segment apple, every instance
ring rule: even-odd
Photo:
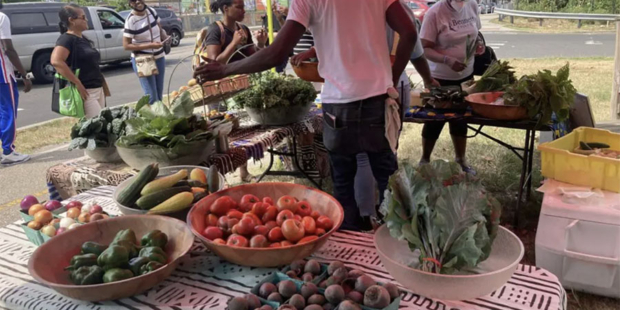
[[[207,227],[218,226],[218,218],[217,216],[213,214],[210,214],[205,217],[205,224]]]
[[[40,204],[33,204],[28,210],[28,215],[33,216],[38,212],[42,210],[46,210],[44,206]]]
[[[51,200],[47,202],[46,202],[44,206],[46,210],[51,211],[57,210],[58,209],[62,207],[62,205],[59,201],[55,200]]]
[[[226,241],[220,238],[218,238],[212,241],[217,244],[226,245]]]
[[[83,206],[82,202],[78,201],[70,201],[66,206],[66,208],[67,210],[73,208],[77,208],[81,210]]]
[[[253,219],[255,223],[255,225],[262,225],[263,223],[260,218],[256,215],[250,212],[247,212],[246,214],[245,212],[243,218],[249,217]]]
[[[243,213],[238,210],[234,209],[230,210],[229,210],[226,215],[230,218],[235,218],[241,220],[243,217]]]
[[[239,205],[239,210],[242,212],[247,212],[251,211],[252,208],[255,203],[260,202],[260,200],[257,196],[249,194],[247,194],[242,197],[240,202]]]
[[[333,226],[333,221],[329,218],[326,216],[319,216],[319,217],[316,221],[316,227],[324,229],[325,231],[329,231]]]
[[[286,195],[284,196],[283,196],[278,200],[277,205],[279,211],[288,210],[292,211],[294,213],[296,212],[297,204],[295,198]]]
[[[267,226],[263,225],[258,225],[254,227],[254,234],[256,235],[260,235],[267,236],[270,230]]]
[[[280,227],[276,227],[272,229],[271,229],[268,234],[267,236],[270,242],[278,242],[283,240],[284,238],[284,236]]]
[[[265,213],[270,205],[266,204],[262,202],[256,202],[252,207],[252,208],[251,212],[259,217],[262,217]]]
[[[308,216],[310,216],[313,210],[312,209],[308,201],[301,201],[297,203],[297,214],[303,217]]]
[[[285,220],[292,219],[294,219],[294,215],[295,216],[293,212],[289,210],[282,210],[284,211],[280,211],[276,218],[276,222],[278,226],[282,226]]]
[[[54,237],[56,235],[56,231],[55,227],[54,227],[50,225],[47,225],[40,229],[41,233],[42,233],[50,237]]]
[[[255,219],[253,219],[249,217],[244,217],[239,223],[238,230],[237,228],[237,233],[241,235],[248,236],[252,235],[254,232],[254,227],[257,226],[254,220]]]
[[[220,228],[216,227],[208,227],[204,230],[202,235],[206,238],[213,241],[216,239],[220,239],[222,238],[224,234],[222,230]]]
[[[275,243],[271,243],[269,246],[269,248],[278,248],[282,247],[281,243],[279,242],[273,242]]]
[[[37,198],[32,195],[28,195],[24,197],[20,203],[20,209],[25,212],[27,212],[31,206],[38,204],[39,204],[39,202]]]
[[[264,235],[254,235],[250,240],[250,247],[255,248],[263,248],[268,247],[269,243],[267,239]]]
[[[273,206],[274,204],[273,199],[270,197],[264,197],[262,200],[262,202]]]
[[[249,243],[247,239],[243,236],[237,235],[238,234],[234,234],[230,236],[227,241],[227,245],[231,246],[242,247],[248,247]]]
[[[210,207],[210,212],[218,216],[224,216],[228,211],[232,209],[236,209],[237,205],[235,201],[231,198],[227,196],[225,196],[218,198]]]
[[[271,221],[269,221],[264,224],[268,229],[269,227],[269,231],[270,230],[278,226],[276,222],[273,220]]]
[[[310,216],[306,216],[304,217],[303,217],[301,222],[303,225],[306,234],[310,235],[315,234],[316,230],[316,223],[314,219]]]
[[[274,221],[276,219],[278,212],[277,207],[269,205],[262,216],[262,219],[263,223],[266,223],[270,221]]]
[[[320,216],[320,213],[317,211],[312,211],[311,215],[310,215],[313,219],[317,220]]]
[[[89,212],[91,215],[99,213],[103,213],[103,209],[100,205],[96,204],[92,205],[89,211]]]
[[[285,220],[282,226],[282,232],[284,236],[288,241],[292,242],[296,242],[302,239],[305,235],[305,230],[303,226],[300,221],[292,219],[287,219],[289,220]]]

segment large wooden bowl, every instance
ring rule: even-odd
[[[28,265],[29,271],[33,278],[61,294],[75,299],[87,301],[100,301],[121,299],[139,294],[157,285],[169,276],[175,269],[181,257],[188,253],[194,241],[194,237],[184,222],[169,217],[161,216],[132,215],[112,218],[83,225],[54,237],[39,247],[30,258]],[[81,245],[88,240],[104,244],[110,244],[119,230],[131,229],[135,232],[138,239],[150,231],[158,229],[167,234],[169,240],[165,250],[169,260],[167,265],[153,272],[121,281],[110,283],[80,286],[72,284],[69,278],[69,272],[62,270],[69,264],[72,257],[80,252]]]
[[[338,201],[327,193],[306,186],[289,183],[259,183],[255,184],[247,184],[229,188],[206,197],[206,204],[195,205],[190,211],[187,218],[187,222],[195,236],[210,250],[225,260],[239,265],[255,267],[275,267],[289,264],[295,260],[307,257],[320,248],[326,242],[330,235],[340,227],[344,218],[344,212]],[[229,196],[238,202],[244,194],[253,194],[260,198],[269,196],[275,201],[286,194],[301,200],[307,200],[313,209],[330,218],[334,222],[334,227],[324,235],[313,241],[304,244],[281,248],[249,248],[233,247],[214,243],[201,235],[205,227],[206,208],[212,204],[215,200],[223,196]]]
[[[299,66],[292,66],[293,69],[296,75],[303,80],[311,82],[316,82],[323,83],[324,79],[320,75],[318,71],[318,62],[307,62],[303,61]]]
[[[475,114],[491,119],[512,121],[517,120],[522,120],[528,118],[527,109],[521,106],[495,105],[493,104],[498,98],[503,96],[503,92],[485,92],[472,94],[465,97],[465,101],[471,106]]]

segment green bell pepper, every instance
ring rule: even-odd
[[[139,250],[139,249],[136,244],[129,242],[131,241],[123,240],[118,240],[113,242],[110,244],[123,247],[127,249],[129,259],[133,258],[138,256]]]
[[[156,270],[164,266],[165,265],[155,261],[150,261],[150,262],[140,267],[140,274],[143,275]]]
[[[98,257],[97,261],[98,265],[102,267],[106,271],[110,269],[115,268],[122,267],[128,264],[129,258],[128,250],[124,247],[115,245],[112,245],[107,249]]]
[[[94,242],[88,241],[83,244],[81,248],[81,254],[94,254],[98,256],[106,250],[108,246],[104,245]]]
[[[125,229],[127,230],[122,230],[118,232],[112,242],[112,243],[116,243],[117,241],[124,240],[128,241],[135,245],[138,245],[137,238],[134,231],[130,229]]]
[[[162,249],[165,249],[165,247],[168,241],[168,239],[167,235],[159,230],[153,230],[142,237],[141,241],[141,245],[145,247],[152,246],[158,247]]]
[[[86,266],[90,266],[97,265],[97,255],[93,254],[84,254],[80,255],[76,255],[71,259],[70,264],[69,266],[65,267],[65,270],[75,270],[81,267]]]
[[[131,278],[135,275],[133,273],[131,270],[118,268],[112,268],[105,272],[103,276],[103,282],[106,283],[114,282],[123,280]]]
[[[70,278],[73,283],[77,285],[89,285],[102,283],[102,279],[104,275],[104,271],[100,266],[95,265],[93,266],[84,266],[77,268],[79,269],[73,270],[70,274]]]
[[[141,274],[141,267],[149,263],[151,261],[146,257],[135,257],[129,261],[129,266],[130,270],[135,274],[133,275],[137,275]]]
[[[167,262],[167,256],[166,254],[161,248],[157,247],[143,247],[140,251],[139,256],[142,257],[147,257],[150,261],[154,261],[158,262],[162,264],[166,264]]]

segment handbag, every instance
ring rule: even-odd
[[[84,117],[84,102],[76,86],[60,74],[56,73],[54,77],[52,97],[52,111],[60,114],[66,116],[80,118]],[[76,48],[76,41],[74,41],[72,48],[72,57],[70,67],[75,76],[79,78],[80,69],[75,70],[75,58],[77,53]]]
[[[158,75],[159,73],[154,55],[144,55],[140,56],[135,56],[135,60],[137,71],[137,73],[140,78],[145,77],[153,76],[154,75]],[[150,8],[148,13],[147,11],[147,21],[151,38],[151,43],[154,42],[151,24],[149,17]]]
[[[486,45],[486,42],[482,34],[479,32],[479,36],[482,40],[482,41],[485,46],[485,52],[480,55],[476,55],[474,59],[474,74],[479,76],[483,75],[491,64],[492,63],[497,60],[496,54],[492,48]]]

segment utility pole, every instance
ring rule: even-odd
[[[620,19],[616,23],[616,44],[614,60],[614,68],[612,85],[611,104],[611,120],[620,120],[620,57]]]

